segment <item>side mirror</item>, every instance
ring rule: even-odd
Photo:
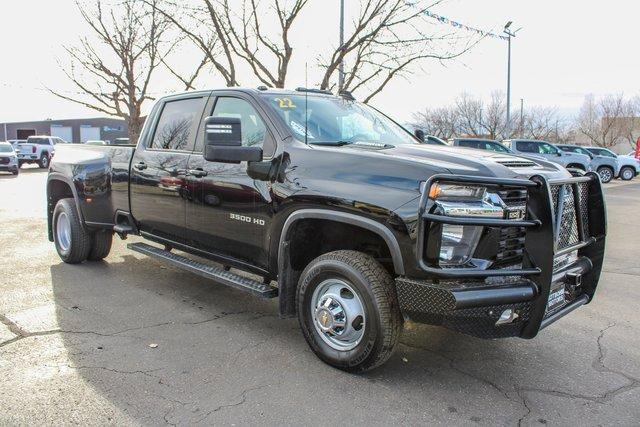
[[[242,146],[241,125],[240,119],[236,118],[220,117],[207,117],[205,120],[205,137],[204,158],[208,161],[225,163],[256,162],[262,160],[262,150],[260,147]]]
[[[420,129],[417,129],[414,131],[414,135],[419,141],[424,142],[425,142],[425,136],[424,131]]]

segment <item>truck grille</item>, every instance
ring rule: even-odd
[[[9,158],[7,157],[0,157],[0,164],[8,164],[9,162]]]
[[[525,229],[522,227],[505,227],[500,230],[500,239],[499,248],[494,266],[498,268],[521,263],[524,250],[525,234]],[[526,212],[527,194],[527,190],[507,190],[499,192],[500,197],[505,203],[510,211],[521,211],[523,219]]]
[[[551,187],[551,194],[554,214],[558,217],[559,214],[560,227],[557,236],[556,244],[558,249],[563,249],[574,245],[580,243],[580,234],[578,230],[578,220],[575,200],[574,189],[572,185],[565,184],[563,185],[556,185]],[[578,183],[578,199],[580,206],[583,236],[588,237],[588,218],[587,213],[588,187],[588,183]],[[558,212],[561,194],[563,194],[564,200],[562,208],[562,212]]]

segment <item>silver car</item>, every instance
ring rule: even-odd
[[[607,183],[619,175],[619,166],[616,158],[595,153],[590,152],[584,147],[567,144],[558,144],[557,147],[566,152],[570,152],[574,153],[583,154],[590,156],[592,160],[591,165],[592,170],[597,172],[600,176],[602,182]]]
[[[15,150],[11,144],[7,142],[0,142],[0,171],[10,172],[15,175],[19,175],[19,167],[18,160],[16,155]]]
[[[615,172],[614,176],[623,180],[632,180],[640,171],[640,162],[636,159],[634,157],[622,155],[618,155],[608,149],[600,147],[585,147],[589,152],[595,155],[600,156],[607,157],[616,161],[617,168]]]
[[[511,151],[517,154],[538,157],[561,165],[567,168],[579,169],[584,172],[591,171],[591,159],[589,155],[562,151],[554,145],[545,141],[525,139],[511,139],[503,141],[504,145],[511,149]]]

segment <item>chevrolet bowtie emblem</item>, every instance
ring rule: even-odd
[[[321,314],[321,321],[322,325],[326,327],[328,323],[329,319],[328,313],[324,312]]]

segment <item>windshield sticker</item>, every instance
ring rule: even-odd
[[[297,107],[295,106],[290,98],[274,98],[274,100],[278,102],[279,108],[284,109],[294,109]]]
[[[294,132],[298,133],[299,135],[304,136],[305,134],[305,127],[302,125],[294,121],[290,121],[290,126]],[[311,139],[315,139],[315,137],[307,130],[307,138]]]

